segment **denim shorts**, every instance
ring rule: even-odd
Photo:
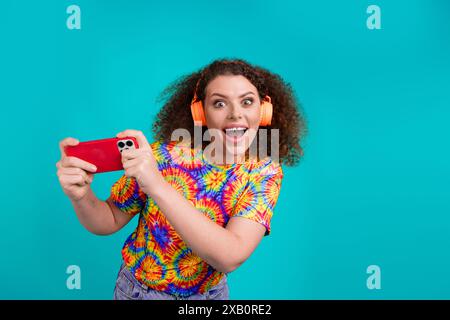
[[[204,293],[203,294],[199,293],[186,297],[180,297],[167,293],[152,289],[139,282],[124,264],[122,264],[116,282],[114,292],[114,300],[229,300],[229,290],[227,280],[227,275],[225,274],[218,284],[214,286]]]

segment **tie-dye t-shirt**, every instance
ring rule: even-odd
[[[181,194],[200,211],[216,223],[225,228],[231,217],[244,217],[262,224],[266,229],[265,235],[270,234],[273,211],[279,195],[283,173],[280,164],[267,157],[258,161],[247,161],[243,163],[217,165],[208,161],[201,149],[193,149],[180,145],[175,141],[155,141],[151,145],[159,170],[165,179]],[[111,188],[111,199],[119,209],[131,215],[139,214],[138,226],[125,242],[122,251],[123,261],[138,281],[153,289],[181,297],[186,297],[196,293],[204,293],[219,282],[224,275],[205,262],[188,247],[167,220],[155,201],[140,190],[136,180],[123,175]]]

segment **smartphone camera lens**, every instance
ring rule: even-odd
[[[124,142],[120,141],[118,144],[118,145],[120,148],[124,148],[125,144]]]
[[[133,142],[131,140],[127,140],[126,143],[126,145],[130,147],[133,146]]]

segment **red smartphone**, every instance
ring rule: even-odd
[[[81,142],[75,146],[65,146],[65,155],[76,157],[95,165],[97,169],[96,173],[115,171],[122,170],[123,168],[121,157],[121,151],[129,149],[135,149],[139,148],[136,138],[132,137],[126,137],[122,138],[111,138]]]

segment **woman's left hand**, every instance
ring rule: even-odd
[[[154,190],[158,188],[163,179],[162,175],[158,169],[156,161],[154,157],[152,149],[143,133],[141,131],[133,130],[126,130],[117,134],[116,137],[120,138],[129,137],[135,137],[140,148],[129,150],[122,150],[122,162],[126,176],[135,178],[141,190],[148,195],[151,195]]]

